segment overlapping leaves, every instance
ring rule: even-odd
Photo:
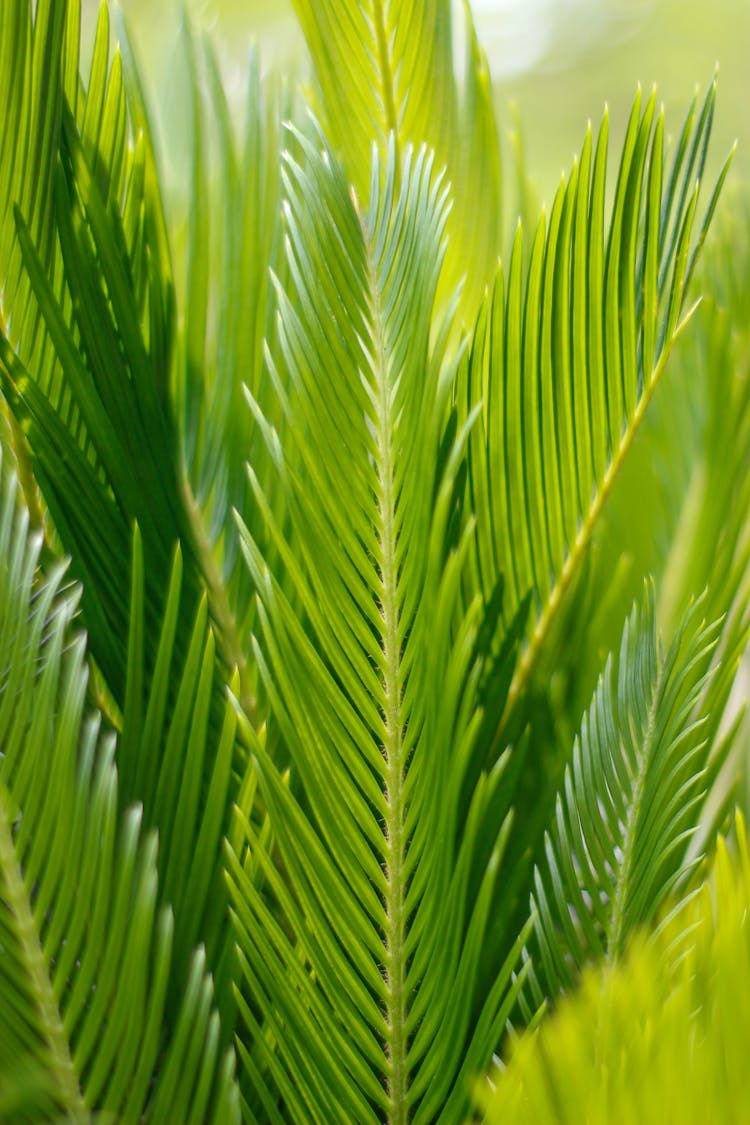
[[[699,228],[696,209],[715,97],[692,107],[667,175],[655,102],[635,102],[608,221],[605,212],[607,129],[590,136],[523,262],[522,235],[482,309],[465,358],[456,343],[494,269],[499,240],[498,148],[486,69],[470,24],[465,92],[456,81],[449,0],[297,0],[313,58],[329,145],[315,125],[288,132],[281,183],[277,104],[251,67],[246,134],[238,147],[216,63],[207,57],[213,114],[204,114],[197,51],[187,35],[194,131],[186,278],[173,266],[145,100],[126,42],[127,81],[109,50],[108,10],[102,9],[88,82],[78,82],[78,3],[12,1],[1,9],[0,86],[9,107],[0,124],[0,268],[3,272],[0,379],[16,424],[12,441],[28,502],[52,552],[70,551],[97,685],[118,734],[119,806],[110,741],[84,724],[85,647],[68,632],[77,594],[33,574],[37,548],[3,510],[10,610],[0,629],[10,693],[0,698],[9,736],[1,763],[0,989],[11,1016],[0,1030],[0,1096],[42,1116],[110,1108],[125,1119],[232,1120],[237,1110],[225,1040],[234,1028],[234,977],[244,1117],[251,1121],[458,1122],[466,1116],[470,1086],[496,1049],[523,979],[515,978],[534,861],[563,764],[560,745],[548,771],[533,705],[555,686],[528,691],[539,654],[555,665],[554,629],[681,327],[686,293],[719,187]],[[649,917],[696,856],[686,848],[722,750],[719,727],[746,632],[746,546],[740,519],[725,522],[712,607],[733,609],[728,627],[703,626],[694,608],[665,657],[657,649],[650,601],[628,622],[616,680],[610,663],[574,750],[535,885],[537,974],[547,994],[567,985],[590,956],[616,956],[633,925]],[[235,723],[255,756],[250,774],[235,750]],[[528,645],[510,682],[529,604]],[[218,977],[216,1013],[203,959]],[[219,152],[222,184],[212,181],[209,157]],[[722,666],[704,683],[718,641]],[[746,410],[730,432],[743,439]],[[218,241],[215,199],[225,222]]]
[[[653,93],[642,112],[640,93],[634,104],[624,142],[611,217],[607,223],[605,206],[608,121],[605,115],[595,146],[590,129],[571,176],[560,185],[548,220],[542,216],[534,236],[528,268],[523,265],[523,235],[520,226],[507,274],[502,269],[481,311],[461,381],[458,403],[483,401],[483,417],[471,436],[469,462],[469,502],[478,522],[474,585],[489,601],[500,573],[505,579],[503,613],[509,621],[528,594],[532,600],[528,645],[517,668],[505,718],[524,694],[539,657],[549,646],[554,624],[578,575],[615,479],[630,449],[680,330],[690,279],[726,173],[726,166],[712,194],[702,224],[695,221],[716,92],[713,86],[700,109],[693,104],[677,144],[669,173],[665,169],[663,112],[658,114]]]
[[[743,820],[737,819],[735,840],[720,840],[714,863],[704,886],[687,907],[668,915],[655,934],[638,933],[620,964],[588,971],[578,992],[561,1003],[560,1010],[534,1035],[526,1035],[515,1047],[510,1065],[479,1088],[487,1125],[512,1121],[524,1125],[555,1125],[582,1120],[617,1122],[623,1125],[649,1125],[668,1120],[697,1125],[709,1119],[740,1124],[750,1112],[744,1045],[750,1026],[750,947],[748,943],[747,911],[750,900],[750,859]],[[688,948],[682,938],[686,924],[692,933]]]
[[[240,655],[231,608],[208,546],[182,471],[170,390],[176,332],[170,262],[150,151],[143,132],[132,145],[120,64],[109,60],[109,24],[105,5],[100,16],[89,83],[76,119],[60,88],[51,95],[60,118],[58,149],[51,154],[53,234],[65,280],[62,295],[20,206],[14,219],[27,290],[39,311],[65,390],[60,402],[38,367],[0,338],[0,380],[24,439],[17,449],[22,463],[27,451],[54,528],[49,540],[70,552],[74,573],[83,580],[82,610],[111,720],[122,732],[120,760],[124,800],[143,802],[146,823],[163,833],[160,885],[180,920],[176,974],[182,980],[197,940],[205,941],[213,971],[227,962],[227,930],[219,844],[229,825],[231,801],[238,797],[243,766],[233,761],[235,725],[227,709],[226,690]],[[132,528],[139,528],[131,582]],[[234,689],[250,710],[243,679]]]
[[[29,532],[27,514],[17,505],[15,476],[5,475],[0,506],[0,668],[0,728],[3,751],[0,761],[0,1000],[4,1018],[0,1042],[0,1114],[16,1122],[44,1122],[58,1117],[84,1122],[95,1112],[108,1112],[119,1121],[214,1121],[237,1121],[238,1107],[231,1054],[221,1058],[218,1018],[212,1011],[212,985],[200,950],[185,971],[185,987],[173,1009],[166,1003],[175,937],[172,910],[159,906],[156,833],[143,831],[143,808],[135,804],[122,814],[118,806],[114,735],[102,733],[99,715],[86,716],[87,670],[84,637],[70,632],[80,597],[79,589],[66,584],[64,565],[43,577],[38,570],[41,536]]]
[[[343,4],[338,0],[294,0],[313,60],[325,129],[361,199],[367,200],[370,174],[370,146],[374,140],[383,158],[393,136],[398,164],[407,145],[427,144],[436,154],[437,166],[446,165],[453,203],[441,292],[450,297],[459,281],[465,281],[461,309],[471,321],[485,285],[493,278],[502,242],[499,147],[488,64],[477,40],[468,3],[463,8],[467,47],[464,82],[457,81],[452,0],[356,0]]]

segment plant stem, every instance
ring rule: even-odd
[[[190,529],[192,540],[206,587],[210,612],[217,629],[217,645],[223,659],[229,669],[237,668],[240,680],[239,703],[251,723],[255,717],[256,701],[250,686],[247,656],[240,639],[238,626],[228,598],[225,584],[206,533],[201,512],[192,492],[187,476],[183,472],[181,483],[182,498]]]

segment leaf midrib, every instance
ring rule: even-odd
[[[4,787],[0,784],[0,873],[4,878],[4,897],[15,920],[19,944],[49,1053],[48,1063],[49,1071],[54,1076],[56,1091],[64,1117],[74,1123],[84,1123],[90,1120],[87,1108],[82,1095],[70,1048],[43,954],[40,935],[36,926],[21,868],[16,854],[6,802]]]
[[[401,669],[400,665],[398,567],[396,555],[396,497],[392,440],[392,403],[385,329],[376,270],[368,237],[365,229],[370,288],[374,351],[374,371],[377,387],[375,436],[377,449],[376,468],[380,493],[378,507],[382,597],[380,608],[383,621],[382,647],[383,651],[382,683],[384,694],[383,716],[384,728],[382,751],[385,763],[385,841],[384,852],[386,883],[384,940],[387,993],[386,1014],[388,1069],[388,1125],[407,1125],[406,1093],[408,1088],[406,1023],[407,1015],[404,949],[405,942],[404,889],[405,875],[403,725],[401,710]]]
[[[652,759],[656,725],[656,716],[661,695],[665,666],[663,662],[659,667],[650,705],[642,751],[638,757],[638,763],[622,846],[622,859],[613,900],[607,937],[606,957],[609,963],[613,963],[621,956],[625,925],[625,912],[629,892],[633,861],[647,774]]]
[[[562,607],[566,595],[578,575],[610,495],[641,426],[657,386],[665,369],[675,343],[691,319],[697,305],[693,305],[688,311],[665,346],[635,408],[631,422],[624,431],[619,445],[606,470],[601,486],[596,493],[547,600],[528,644],[520,659],[512,680],[505,707],[492,747],[493,760],[497,752],[517,704],[525,695],[554,624]]]
[[[376,38],[378,61],[385,115],[386,137],[393,132],[395,146],[396,168],[400,168],[400,151],[398,125],[398,118],[396,109],[394,76],[391,61],[386,25],[385,8],[383,0],[373,0],[373,23]]]

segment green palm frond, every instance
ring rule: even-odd
[[[454,406],[462,420],[481,402],[481,414],[469,437],[466,505],[476,516],[476,529],[465,597],[483,596],[490,654],[526,620],[526,633],[508,691],[484,701],[485,715],[496,723],[484,740],[485,765],[491,763],[505,744],[517,743],[529,725],[528,748],[515,773],[512,803],[527,810],[515,823],[508,847],[512,875],[494,909],[500,950],[526,914],[526,887],[553,805],[580,710],[569,716],[569,727],[558,728],[557,701],[551,689],[567,673],[574,681],[578,671],[568,637],[584,637],[596,603],[582,601],[591,545],[601,526],[611,490],[629,458],[674,344],[688,318],[681,315],[687,288],[726,174],[724,168],[699,226],[696,211],[716,93],[712,86],[702,104],[692,103],[668,174],[664,167],[664,119],[652,95],[643,110],[640,92],[635,99],[623,145],[610,217],[605,202],[609,120],[605,114],[596,144],[591,128],[570,177],[561,183],[548,221],[542,215],[526,262],[523,229],[518,228],[508,270],[502,268],[483,305],[458,377]],[[604,659],[599,650],[585,649],[593,672],[584,666],[589,692]],[[611,597],[612,574],[603,594]]]
[[[750,1115],[745,1046],[750,1029],[750,949],[747,920],[750,897],[750,859],[743,821],[737,820],[735,855],[720,839],[712,873],[697,897],[662,923],[656,936],[637,936],[621,964],[586,973],[579,991],[562,1002],[558,1011],[533,1035],[524,1036],[516,1045],[508,1068],[492,1074],[493,1088],[483,1084],[479,1095],[488,1125],[511,1121],[520,1125],[560,1125],[583,1121],[607,1122],[616,1125],[654,1125],[666,1121],[697,1125],[710,1121],[739,1125]],[[686,924],[692,935],[687,949],[682,937]]]
[[[42,0],[40,4],[4,3],[0,19],[0,99],[4,108],[0,128],[0,275],[3,279],[0,323],[29,360],[33,357],[50,382],[53,373],[48,342],[40,330],[39,311],[23,271],[13,214],[13,203],[21,207],[45,265],[52,270],[60,255],[55,243],[53,189],[55,164],[59,141],[63,95],[75,104],[78,80],[78,5]],[[55,270],[58,295],[64,286],[60,269]]]
[[[624,627],[617,668],[610,657],[582,726],[556,802],[554,823],[544,842],[545,859],[535,870],[532,910],[537,916],[538,965],[549,996],[570,987],[589,959],[617,960],[634,928],[650,923],[677,883],[685,885],[696,862],[688,848],[706,792],[708,760],[715,745],[708,736],[712,659],[720,637],[720,623],[705,624],[701,600],[690,609],[665,655],[660,652],[656,632],[653,588],[649,586],[643,602],[635,607]]]
[[[163,841],[159,855],[160,897],[171,906],[175,917],[174,974],[181,988],[197,941],[205,944],[207,961],[217,979],[217,988],[222,999],[228,986],[231,931],[226,924],[227,901],[221,854],[230,819],[227,811],[232,799],[240,801],[246,816],[252,809],[239,794],[235,745],[236,717],[217,663],[214,636],[209,624],[206,596],[200,602],[184,658],[177,645],[178,622],[187,618],[183,598],[184,571],[181,552],[176,550],[159,634],[156,659],[152,669],[147,663],[144,561],[140,535],[136,527],[133,554],[126,690],[117,757],[123,803],[139,802],[143,805],[145,828],[155,827]],[[231,1026],[230,1009],[224,1007],[225,1033]],[[229,686],[237,694],[240,683],[236,672]]]
[[[240,553],[237,530],[231,517],[231,509],[248,510],[249,488],[245,466],[249,460],[261,480],[273,480],[273,469],[261,436],[248,415],[243,389],[245,384],[270,414],[273,408],[263,361],[264,343],[275,346],[275,297],[269,274],[284,275],[280,187],[281,120],[292,117],[292,99],[273,77],[261,78],[258,52],[250,52],[242,133],[238,141],[216,59],[207,41],[201,53],[186,23],[183,35],[193,90],[192,167],[186,275],[186,321],[176,388],[176,410],[190,488],[198,517],[192,524],[216,559],[217,577],[207,574],[215,589],[224,585],[239,636],[246,636],[252,623],[252,585]],[[246,654],[237,650],[233,661],[243,668]],[[209,107],[201,95],[204,81],[208,88]],[[211,175],[212,157],[220,176]]]
[[[736,187],[727,197],[695,277],[704,296],[689,331],[677,345],[632,452],[614,488],[593,544],[593,570],[567,615],[564,637],[566,668],[555,660],[555,676],[568,678],[560,707],[569,727],[576,730],[602,667],[601,656],[618,645],[620,624],[632,604],[643,575],[652,573],[656,580],[656,617],[659,630],[668,643],[692,600],[704,589],[703,611],[708,621],[724,616],[718,668],[708,688],[706,737],[710,742],[735,741],[730,757],[710,805],[720,821],[728,801],[731,805],[737,761],[744,757],[744,737],[737,728],[743,714],[741,691],[731,689],[737,665],[746,644],[750,546],[746,517],[750,504],[750,385],[748,378],[748,292],[744,281],[750,268],[747,212]],[[630,556],[629,574],[621,584],[614,578],[624,557]],[[710,823],[701,822],[701,839],[710,834]],[[572,733],[560,740],[565,747],[572,745]]]
[[[477,39],[468,3],[462,8],[467,44],[464,87],[456,78],[452,0],[294,0],[312,57],[319,92],[320,114],[333,147],[342,160],[361,199],[366,202],[370,188],[371,145],[374,140],[383,159],[393,135],[398,163],[407,146],[425,143],[435,151],[437,167],[446,166],[453,204],[441,291],[450,298],[459,282],[465,281],[462,307],[471,321],[485,285],[493,278],[502,244],[500,162],[489,69]]]
[[[294,768],[288,785],[256,740],[256,770],[286,876],[281,880],[247,825],[248,852],[262,865],[267,887],[262,895],[243,875],[239,857],[230,854],[229,872],[243,976],[239,1005],[247,1027],[240,1052],[249,1085],[249,1120],[460,1121],[471,1074],[486,1065],[513,999],[510,975],[514,960],[482,974],[482,946],[508,824],[499,820],[476,887],[467,879],[483,850],[479,827],[502,781],[503,765],[476,780],[465,817],[459,803],[478,723],[470,705],[478,670],[472,665],[478,601],[452,634],[470,528],[446,557],[444,541],[465,434],[458,433],[447,457],[441,461],[442,422],[457,360],[445,352],[445,330],[431,347],[431,317],[442,254],[446,192],[425,151],[406,151],[399,166],[393,141],[385,169],[374,159],[371,210],[360,213],[333,153],[296,137],[306,156],[304,168],[288,155],[284,172],[290,287],[278,293],[282,368],[269,357],[271,372],[306,480],[298,474],[254,402],[253,408],[275,458],[296,534],[290,548],[251,469],[251,480],[304,616],[297,616],[246,527],[242,540],[257,589],[262,632],[255,653],[270,702],[269,728],[278,726]],[[354,501],[342,510],[344,488]]]
[[[0,668],[0,728],[3,750],[0,766],[0,1001],[3,1017],[0,1039],[0,1104],[13,1105],[13,1122],[88,1121],[94,1112],[118,1121],[173,1121],[176,1106],[179,1120],[230,1122],[239,1118],[232,1057],[221,1055],[217,1016],[212,1011],[212,986],[201,951],[192,959],[185,991],[171,1015],[166,1003],[175,930],[170,909],[158,907],[157,834],[144,831],[142,807],[119,810],[114,736],[101,733],[101,718],[86,715],[87,675],[84,637],[70,633],[80,597],[79,588],[65,584],[64,565],[41,577],[37,568],[42,537],[29,532],[27,514],[16,504],[16,477],[5,473],[0,508]],[[169,1041],[165,1033],[174,1018],[177,1031]]]
[[[553,629],[579,574],[615,480],[627,458],[675,342],[688,317],[681,318],[691,276],[727,170],[725,166],[696,232],[696,211],[716,93],[713,85],[700,109],[693,103],[680,136],[669,175],[664,170],[664,119],[652,94],[642,111],[640,93],[635,100],[623,146],[611,218],[604,221],[609,119],[605,116],[595,146],[590,128],[571,176],[560,184],[548,221],[543,216],[534,236],[528,268],[523,266],[523,232],[519,227],[507,274],[502,269],[479,316],[460,382],[458,402],[467,411],[481,400],[484,410],[469,445],[469,501],[478,525],[473,584],[489,602],[500,574],[504,577],[503,616],[511,621],[527,595],[532,599],[528,643],[517,667],[497,743],[518,703],[522,702],[534,669],[550,643]]]
[[[20,205],[14,211],[25,281],[43,321],[62,381],[59,395],[36,364],[12,346],[12,337],[3,341],[0,363],[5,394],[27,441],[43,497],[84,588],[84,603],[92,652],[118,705],[122,707],[125,672],[123,637],[127,629],[129,551],[132,522],[139,523],[152,592],[146,602],[149,611],[168,584],[174,542],[183,543],[185,593],[196,608],[205,582],[221,657],[229,668],[240,667],[242,703],[252,712],[252,685],[233,607],[183,470],[179,436],[170,398],[177,339],[172,267],[148,130],[129,140],[129,122],[119,54],[109,61],[109,23],[105,4],[101,10],[88,89],[74,114],[61,89],[54,88],[60,125],[57,150],[50,154],[54,229],[59,251],[57,267],[50,267]],[[134,120],[148,128],[140,102],[135,98]],[[64,271],[63,293],[56,282],[56,269]],[[86,510],[77,500],[86,495]]]
[[[727,169],[698,217],[715,92],[692,104],[669,165],[656,100],[636,98],[608,204],[606,116],[529,241],[519,227],[507,268],[501,267],[500,159],[489,77],[466,4],[467,67],[456,66],[452,0],[294,0],[312,56],[318,121],[250,55],[244,120],[236,120],[218,60],[185,20],[175,58],[185,80],[186,187],[159,158],[153,117],[129,37],[113,52],[108,4],[101,5],[88,73],[79,75],[80,0],[9,0],[0,10],[0,446],[0,932],[0,1120],[41,1120],[459,1125],[471,1113],[472,1093],[517,1016],[536,1021],[542,1001],[578,985],[598,957],[615,973],[635,929],[654,922],[671,892],[680,908],[664,929],[683,955],[693,913],[687,891],[735,793],[731,752],[742,749],[733,680],[750,632],[749,402],[740,289],[699,314],[695,350],[664,389],[663,371],[687,320],[686,300]],[[690,447],[664,473],[673,507],[658,550],[633,549],[631,573],[599,598],[630,544],[612,531],[613,500],[627,506],[636,447],[652,473],[674,449],[651,424],[658,387],[663,419],[689,379],[702,389],[673,422]],[[601,669],[652,558],[655,582],[627,620],[618,653]],[[652,507],[627,530],[641,537]]]

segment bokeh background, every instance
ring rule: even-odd
[[[750,181],[750,0],[715,0],[710,4],[678,0],[472,0],[481,41],[488,53],[495,86],[501,128],[506,134],[520,127],[528,168],[541,200],[550,200],[562,169],[567,167],[581,144],[588,119],[599,119],[605,102],[609,105],[613,136],[622,131],[638,82],[647,90],[655,83],[668,112],[667,123],[676,130],[697,83],[704,88],[719,67],[719,96],[712,153],[716,167],[735,139],[739,142],[732,176]],[[291,0],[120,0],[120,6],[139,48],[155,96],[167,118],[179,107],[180,89],[177,37],[182,10],[186,9],[197,28],[211,31],[230,81],[241,99],[243,65],[252,39],[259,42],[265,67],[280,64],[285,72],[305,76],[304,48],[295,24]],[[98,0],[84,0],[88,35],[93,29]]]

